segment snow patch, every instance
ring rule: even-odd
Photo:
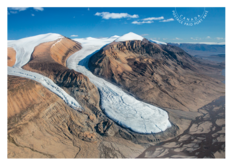
[[[167,43],[155,40],[150,39],[149,41],[154,43],[163,45],[167,45]]]
[[[53,47],[63,39],[64,38],[60,38],[59,40],[54,43],[51,47],[52,48]]]
[[[144,39],[143,37],[132,32],[130,32],[116,39],[115,41],[118,42],[132,40],[140,40],[140,41]]]

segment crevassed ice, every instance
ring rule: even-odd
[[[82,49],[70,56],[67,60],[67,67],[83,74],[87,76],[90,80],[99,90],[101,98],[100,97],[101,103],[101,107],[105,114],[113,120],[119,124],[132,130],[139,133],[157,133],[165,130],[171,126],[168,116],[167,112],[159,108],[140,101],[129,95],[116,86],[94,75],[89,71],[88,66],[88,62],[93,53],[97,51],[105,45],[113,41],[113,37],[108,40],[106,39],[99,39],[99,42],[96,41],[94,45],[92,38],[89,46],[88,41],[86,38],[84,45],[80,39],[74,39],[82,44]]]
[[[48,78],[43,76],[43,75],[33,72],[28,71],[23,69],[18,68],[8,67],[8,75],[10,75],[22,77],[31,79],[40,83],[45,87],[56,94],[61,98],[70,106],[74,109],[82,109],[82,108],[76,100],[65,92],[64,90],[55,84],[52,80]]]
[[[82,110],[82,108],[80,104],[72,97],[68,94],[62,89],[53,82],[53,81],[46,77],[37,73],[28,71],[21,68],[24,65],[30,60],[32,54],[35,47],[42,43],[46,42],[55,41],[55,40],[63,38],[64,37],[59,34],[54,34],[50,33],[48,34],[44,34],[31,37],[25,38],[18,40],[14,40],[8,41],[8,47],[12,47],[15,49],[16,53],[16,62],[14,66],[12,67],[8,67],[8,75],[12,75],[31,79],[40,83],[45,87],[57,95],[64,100],[65,104],[66,103],[74,109],[77,110],[79,109]]]

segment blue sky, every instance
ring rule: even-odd
[[[187,26],[179,23],[173,15],[173,11],[175,8],[92,8],[48,8],[38,7],[36,8],[8,8],[8,40],[13,40],[35,35],[49,33],[57,33],[71,38],[76,37],[80,38],[89,37],[109,37],[115,35],[122,35],[129,32],[133,32],[150,39],[154,39],[167,42],[225,42],[225,8],[205,8],[208,13],[207,15],[199,25]],[[182,14],[187,18],[191,18],[204,11],[204,8],[176,8],[176,9],[178,13]]]

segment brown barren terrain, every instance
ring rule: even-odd
[[[6,48],[8,49],[7,62],[8,66],[12,67],[12,65],[13,67],[16,61],[16,51],[11,47]]]
[[[148,103],[161,107],[186,111],[195,111],[206,104],[223,95],[225,91],[224,84],[220,81],[203,74],[201,71],[212,72],[218,69],[200,64],[194,61],[193,58],[181,49],[177,47],[168,45],[159,45],[148,41],[145,39],[142,41],[137,41],[114,42],[106,46],[96,53],[90,58],[89,65],[90,70],[96,75],[104,78],[121,87],[134,96]]]
[[[59,86],[78,101],[82,106],[83,108],[87,108],[87,104],[91,104],[95,106],[100,111],[99,104],[99,93],[97,89],[89,80],[86,76],[73,70],[68,69],[66,66],[66,61],[69,56],[75,52],[81,49],[81,45],[78,43],[67,38],[63,38],[56,41],[49,42],[43,43],[35,47],[34,51],[29,62],[23,67],[23,69],[34,72],[39,73],[51,79]]]
[[[41,84],[29,79],[13,76],[8,76],[8,158],[133,158],[138,156],[149,146],[173,137],[183,132],[183,129],[179,130],[176,126],[163,133],[147,135],[135,133],[127,129],[120,127],[108,118],[100,111],[93,106],[92,112],[88,112],[88,108],[83,112],[74,110],[67,105],[62,99],[41,85]]]

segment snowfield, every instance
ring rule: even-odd
[[[68,94],[62,89],[53,82],[53,81],[46,77],[37,73],[28,71],[21,68],[23,65],[27,64],[30,59],[35,47],[42,43],[47,42],[54,41],[58,39],[63,38],[63,36],[56,34],[49,33],[49,34],[38,35],[36,36],[25,38],[18,40],[12,40],[8,41],[8,47],[12,47],[15,49],[16,53],[16,62],[14,66],[12,67],[8,67],[8,75],[10,75],[22,77],[26,78],[31,79],[40,83],[45,87],[51,91],[56,94],[61,98],[71,107],[76,110],[81,109],[79,110],[83,110],[80,104],[72,97]]]
[[[140,41],[144,39],[143,37],[132,32],[130,32],[116,39],[115,42],[118,42],[132,40],[140,40]]]
[[[44,34],[30,37],[24,38],[17,40],[12,40],[8,41],[8,47],[13,47],[16,52],[16,61],[14,66],[12,67],[16,67],[20,68],[29,62],[30,59],[35,47],[42,43],[47,42],[54,41],[64,37],[59,34],[49,33],[48,34]]]
[[[159,108],[140,101],[129,95],[116,86],[94,75],[89,71],[88,66],[88,62],[90,57],[104,46],[109,43],[113,42],[116,38],[121,40],[126,39],[130,39],[125,36],[121,37],[114,36],[110,38],[96,39],[91,38],[81,39],[74,39],[82,44],[82,49],[70,56],[67,60],[67,67],[83,74],[87,76],[90,80],[99,90],[101,98],[101,107],[107,116],[119,124],[136,132],[141,133],[157,133],[165,130],[170,127],[171,127],[171,123],[169,121],[167,112]]]
[[[143,133],[157,133],[165,130],[171,126],[168,116],[167,112],[159,108],[140,101],[129,95],[116,86],[94,75],[89,71],[88,66],[88,62],[90,57],[104,46],[114,41],[137,40],[141,40],[144,38],[134,33],[129,33],[120,37],[118,36],[113,36],[109,38],[94,38],[90,37],[86,38],[78,38],[74,40],[82,44],[83,48],[79,51],[70,56],[67,60],[67,67],[83,74],[87,76],[90,80],[99,90],[101,98],[101,107],[107,116],[119,124],[136,132]],[[45,87],[53,92],[63,99],[67,104],[76,110],[78,109],[82,109],[81,105],[77,101],[58,86],[54,82],[48,78],[44,76],[37,73],[28,71],[21,68],[24,65],[30,60],[31,56],[35,47],[41,43],[46,42],[53,41],[64,37],[58,34],[50,34],[52,33],[22,39],[18,40],[14,40],[8,41],[8,47],[13,47],[16,52],[16,64],[12,67],[8,67],[8,75],[11,75],[23,77],[31,79],[40,83]]]

